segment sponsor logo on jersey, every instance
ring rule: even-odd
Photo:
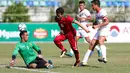
[[[41,39],[47,37],[48,35],[48,34],[47,30],[40,28],[38,29],[36,29],[33,34],[35,38]]]

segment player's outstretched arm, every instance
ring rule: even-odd
[[[40,49],[35,43],[31,43],[33,47],[33,48],[37,53]]]
[[[14,66],[16,57],[15,55],[12,55],[12,61],[11,59],[10,65],[11,67]]]
[[[87,29],[82,25],[81,26],[81,22],[80,24],[79,22],[75,20],[74,23],[75,23],[86,31],[87,33],[89,32],[91,32]]]
[[[14,66],[16,59],[17,53],[18,55],[19,48],[19,44],[16,44],[16,46],[13,52],[12,56],[12,60],[10,62],[10,66]]]
[[[82,21],[87,20],[91,21],[93,19],[90,17],[77,17],[79,21]]]
[[[36,44],[32,43],[33,47],[34,50],[37,51],[38,55],[39,58],[43,58],[42,53],[40,49]]]

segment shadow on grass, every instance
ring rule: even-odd
[[[67,67],[66,68],[74,66],[71,64],[60,64],[60,66],[55,66],[55,68],[62,68],[65,67],[63,68]],[[96,68],[101,68],[103,67],[89,65],[85,65],[87,66],[79,66],[76,68],[80,67],[79,68],[85,67]]]
[[[66,56],[62,57],[63,58],[74,58],[72,57],[64,55]],[[62,58],[59,56],[49,56],[51,57],[58,58]]]
[[[82,67],[86,67],[97,68],[101,68],[103,67],[95,66],[88,65],[86,66],[80,66]]]
[[[57,66],[54,66],[54,70],[56,68],[69,68],[73,66],[72,64],[61,64]],[[103,67],[95,66],[88,65],[84,66],[79,66],[80,68],[84,67],[97,68],[101,68]],[[10,68],[11,67],[5,64],[0,64],[0,67]],[[14,66],[12,67],[23,68],[28,68],[25,66]],[[35,68],[38,69],[42,69],[40,68]],[[29,69],[31,69],[30,67]],[[78,68],[78,67],[77,66],[77,68]]]

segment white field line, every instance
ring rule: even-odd
[[[43,72],[43,70],[31,69],[19,67],[10,67],[10,69],[12,69],[23,70],[28,71],[37,72],[50,73],[60,73],[58,72],[46,71],[44,70]],[[7,68],[7,65],[0,65],[0,67],[5,68]],[[8,67],[9,69],[9,66]]]

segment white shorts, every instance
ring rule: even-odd
[[[89,36],[89,32],[88,34],[85,30],[81,29],[78,29],[76,32],[76,36],[83,37],[88,37]]]
[[[107,37],[109,33],[109,29],[100,29],[102,30],[98,30],[95,35],[93,39],[98,40],[100,36],[105,36],[107,39]]]

